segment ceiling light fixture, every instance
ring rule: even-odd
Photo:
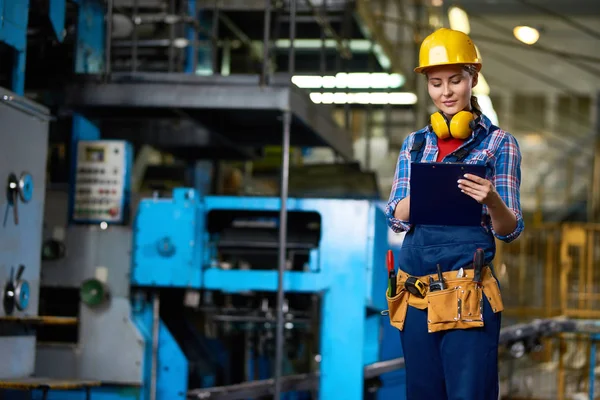
[[[374,88],[379,89],[398,88],[404,85],[405,80],[404,76],[399,74],[377,73],[338,73],[334,76],[324,76],[296,75],[291,78],[292,82],[298,87],[307,89],[330,88],[335,88],[342,89],[346,88],[355,89],[365,89]]]
[[[468,16],[466,12],[461,8],[454,6],[449,8],[448,14],[449,22],[451,29],[460,31],[468,35],[470,32],[470,25]]]
[[[516,26],[513,30],[514,37],[520,41],[528,45],[532,45],[538,41],[540,35],[538,30],[532,27],[526,26]]]
[[[413,105],[417,103],[417,98],[416,94],[409,92],[363,92],[353,93],[331,92],[322,93],[318,92],[314,92],[309,95],[314,104],[377,104],[381,105],[385,104],[398,105]]]

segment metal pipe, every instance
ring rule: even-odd
[[[271,0],[265,0],[266,4],[265,5],[264,26],[263,39],[263,54],[262,67],[261,80],[260,78],[261,85],[269,85],[268,78],[269,54],[270,33],[271,23]]]
[[[169,26],[169,37],[170,41],[168,51],[168,72],[173,72],[174,68],[174,56],[175,49],[173,44],[175,39],[175,23],[171,23]],[[175,15],[175,0],[170,0],[169,5],[170,10],[170,15]]]
[[[326,50],[326,35],[325,30],[321,29],[321,37],[320,60],[320,72],[321,76],[324,76],[327,69]],[[323,0],[322,7],[322,14],[326,16],[327,10],[327,0]]]
[[[195,74],[197,69],[198,55],[198,31],[194,25],[193,25],[187,29],[189,29],[192,42],[191,51],[191,55],[189,51],[188,53],[191,59],[191,73]],[[188,12],[193,21],[196,21],[197,14],[196,7],[196,0],[188,0]]]
[[[112,28],[113,6],[113,0],[107,0],[106,28],[105,37],[105,74],[104,78],[107,82],[111,73],[111,57],[112,35]]]
[[[151,375],[150,389],[150,393],[149,400],[156,400],[157,390],[157,382],[158,360],[159,327],[160,320],[160,316],[159,312],[160,308],[160,299],[159,294],[157,291],[153,296],[153,310],[152,343]]]
[[[348,40],[352,34],[352,5],[351,0],[345,0],[345,6],[343,18],[342,29],[342,36],[344,40]],[[344,126],[345,130],[349,131],[351,126],[350,104],[347,101],[344,105]],[[343,62],[344,68],[344,72],[349,73],[349,61],[345,58]]]
[[[371,170],[371,151],[372,129],[372,105],[369,101],[366,108],[366,121],[365,144],[365,168],[367,171]],[[368,72],[372,73],[374,69],[373,63],[374,53],[374,48],[375,42],[371,36],[370,45],[370,50],[368,54]]]
[[[131,68],[132,72],[136,72],[137,70],[138,47],[137,40],[138,42],[137,25],[137,17],[138,12],[139,0],[133,0],[133,15],[132,20],[133,24],[132,41],[132,47],[131,45],[132,53],[132,64]]]
[[[278,288],[277,295],[277,313],[275,371],[275,381],[274,400],[279,400],[281,391],[282,365],[284,346],[284,294],[283,279],[285,271],[286,262],[287,232],[287,202],[289,178],[289,174],[291,122],[291,112],[288,107],[284,112],[283,119],[283,136],[281,178],[279,238]],[[295,55],[294,42],[296,34],[296,0],[290,0],[290,41],[288,71],[290,77],[293,76],[295,68]]]
[[[214,0],[214,6],[212,18],[212,35],[211,33],[213,43],[212,48],[212,71],[213,75],[217,74],[218,66],[218,45],[219,23],[219,4],[218,0]]]
[[[335,40],[337,48],[343,58],[348,59],[352,59],[352,54],[347,44],[343,43],[339,36],[332,27],[327,19],[326,15],[322,15],[318,12],[317,7],[313,4],[311,0],[304,0],[311,10],[317,23],[325,33],[328,36]]]

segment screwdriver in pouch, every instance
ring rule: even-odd
[[[396,293],[396,272],[394,266],[394,256],[392,250],[388,250],[386,259],[388,275],[388,293],[389,297],[393,297]]]
[[[477,283],[479,285],[481,285],[481,273],[484,265],[485,259],[484,261],[485,255],[484,250],[480,248],[478,248],[475,253],[474,258],[473,264],[474,270],[474,274],[473,281]]]

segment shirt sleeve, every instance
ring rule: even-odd
[[[518,143],[512,135],[507,134],[499,149],[499,153],[496,159],[495,170],[494,183],[496,190],[509,209],[515,214],[517,222],[516,229],[507,235],[500,235],[492,229],[495,236],[500,240],[509,243],[517,239],[524,229],[524,224],[520,200],[521,166],[521,155]]]
[[[400,201],[409,195],[410,191],[409,181],[410,181],[410,149],[414,140],[414,134],[410,134],[405,140],[399,153],[390,195],[389,198],[386,209],[386,214],[388,225],[394,232],[398,233],[410,230],[411,226],[407,221],[402,221],[394,217],[394,213],[397,205]]]

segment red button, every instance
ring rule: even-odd
[[[119,209],[115,207],[110,209],[109,210],[109,215],[113,217],[117,216],[119,211]]]

